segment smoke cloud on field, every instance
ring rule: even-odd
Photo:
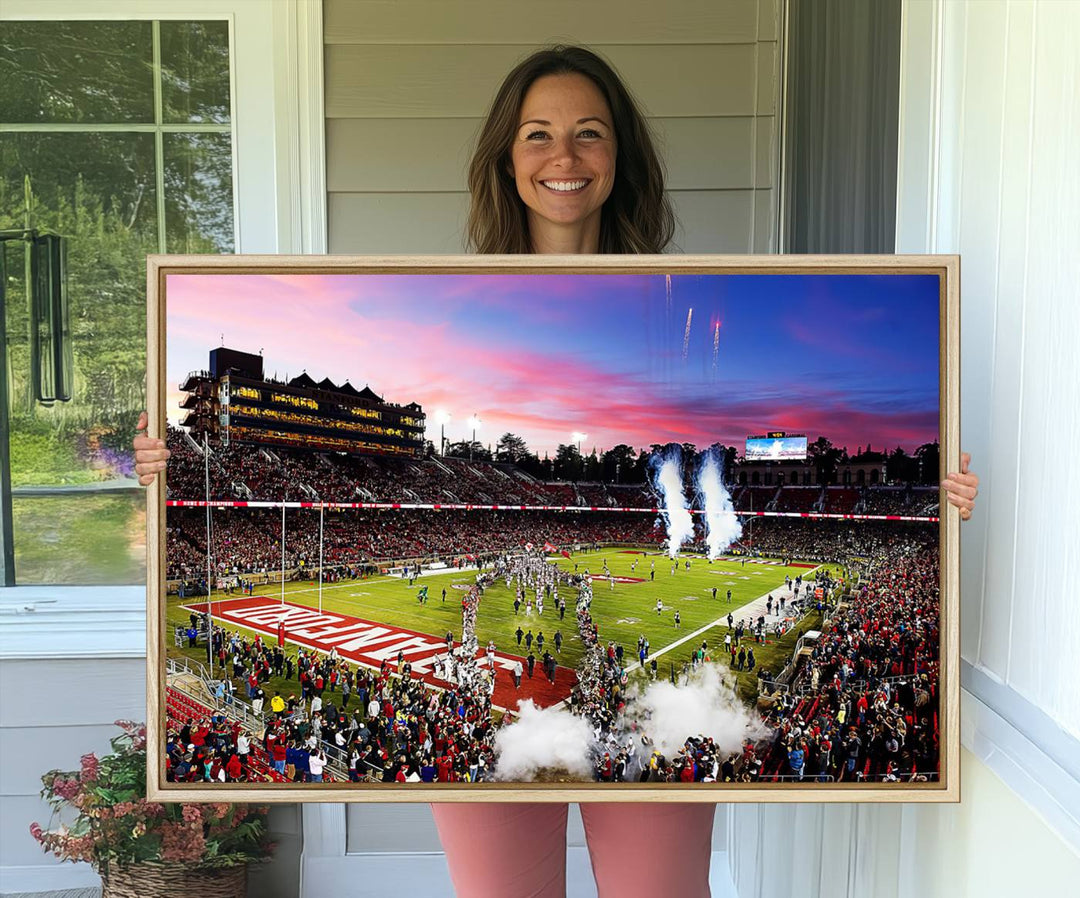
[[[653,486],[660,495],[664,508],[668,538],[668,552],[671,558],[675,558],[682,544],[691,540],[694,533],[693,521],[683,489],[682,447],[673,444],[667,450],[653,455],[649,462],[649,471]]]
[[[707,664],[691,673],[688,682],[675,685],[666,680],[651,683],[641,692],[631,694],[635,700],[631,703],[632,715],[622,723],[628,729],[644,731],[663,754],[670,759],[682,747],[689,736],[712,737],[722,753],[740,751],[744,738],[756,741],[770,737],[771,732],[755,711],[745,706],[734,693],[733,683],[724,679],[715,665]]]
[[[573,776],[585,780],[592,780],[591,750],[594,742],[593,729],[587,721],[558,706],[540,709],[530,699],[519,703],[519,719],[498,731],[494,744],[495,760],[495,779],[503,781],[532,782],[541,770],[564,770]]]
[[[708,555],[711,560],[718,557],[742,534],[742,526],[735,514],[731,497],[722,480],[722,470],[716,450],[708,450],[699,457],[697,484],[700,499],[705,512],[706,530],[706,542],[708,546]]]

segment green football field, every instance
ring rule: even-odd
[[[721,645],[727,629],[726,615],[768,592],[778,595],[786,576],[812,575],[811,568],[722,561],[710,562],[692,555],[689,571],[681,557],[674,575],[667,556],[633,554],[615,548],[594,552],[578,552],[570,559],[559,557],[556,562],[567,571],[602,573],[604,559],[614,577],[640,578],[643,582],[615,583],[612,589],[607,580],[594,581],[592,613],[602,640],[623,644],[626,663],[636,662],[636,642],[642,633],[648,638],[662,675],[668,675],[672,664],[677,672],[704,638],[711,650]],[[475,571],[424,574],[413,587],[399,577],[381,577],[323,585],[322,608],[376,622],[392,624],[440,639],[451,629],[459,639],[462,589],[475,582]],[[564,640],[561,654],[556,655],[559,665],[575,667],[582,656],[574,618],[575,589],[566,591],[567,609],[565,619],[560,622],[554,603],[546,603],[543,615],[513,612],[514,593],[501,581],[486,590],[477,616],[477,634],[481,647],[493,639],[500,652],[525,655],[524,644],[519,648],[514,634],[518,626],[537,635],[543,631],[546,648],[554,653],[554,633],[560,629]],[[791,652],[797,634],[793,632],[778,642],[754,647],[759,666],[777,672]],[[285,584],[286,600],[311,607],[319,607],[319,588],[308,581]],[[185,623],[188,617],[176,596],[168,597],[169,626]],[[750,699],[755,693],[756,673],[739,675],[740,692]],[[820,623],[820,616],[810,615],[796,629],[812,629]],[[279,584],[254,593],[277,598],[282,592]],[[417,591],[426,584],[430,598],[424,606],[417,603]],[[673,611],[680,611],[681,628],[674,627]],[[712,653],[712,658],[726,664],[722,651]],[[657,615],[656,599],[663,601],[663,612]],[[655,562],[655,580],[648,579]]]

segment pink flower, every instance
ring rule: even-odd
[[[40,843],[43,842],[44,834],[42,827],[36,822],[35,822],[30,825],[30,832],[33,838]]]
[[[175,861],[190,862],[200,860],[205,848],[205,841],[202,831],[182,823],[167,822],[163,824],[161,830],[162,834],[161,855],[163,861]]]
[[[182,816],[185,821],[189,823],[200,823],[202,820],[202,810],[196,805],[185,805],[182,810]]]
[[[95,754],[89,753],[81,756],[81,779],[85,782],[92,782],[97,780],[99,773],[99,761]]]
[[[60,776],[57,776],[52,785],[53,791],[62,798],[69,801],[80,791],[80,785],[78,781]]]

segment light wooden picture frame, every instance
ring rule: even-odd
[[[443,257],[149,256],[148,266],[148,406],[151,436],[168,435],[173,458],[147,494],[148,798],[169,801],[959,801],[959,515],[936,485],[960,461],[958,256],[447,256]],[[326,764],[322,782],[302,781],[313,731]],[[297,677],[303,664],[314,665],[305,698]],[[284,775],[274,760],[275,743],[287,749]],[[239,732],[251,748],[233,761]]]

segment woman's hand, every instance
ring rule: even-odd
[[[978,493],[979,478],[976,474],[969,472],[970,454],[962,452],[961,461],[961,471],[957,473],[949,473],[946,479],[941,482],[941,488],[946,490],[948,501],[960,510],[961,519],[966,521],[971,518],[975,499]]]
[[[141,485],[148,486],[155,480],[157,473],[166,470],[166,460],[171,456],[164,440],[152,438],[145,435],[137,435],[132,442],[135,452],[135,470]],[[140,414],[136,429],[145,432],[148,425],[148,417],[145,411]]]

